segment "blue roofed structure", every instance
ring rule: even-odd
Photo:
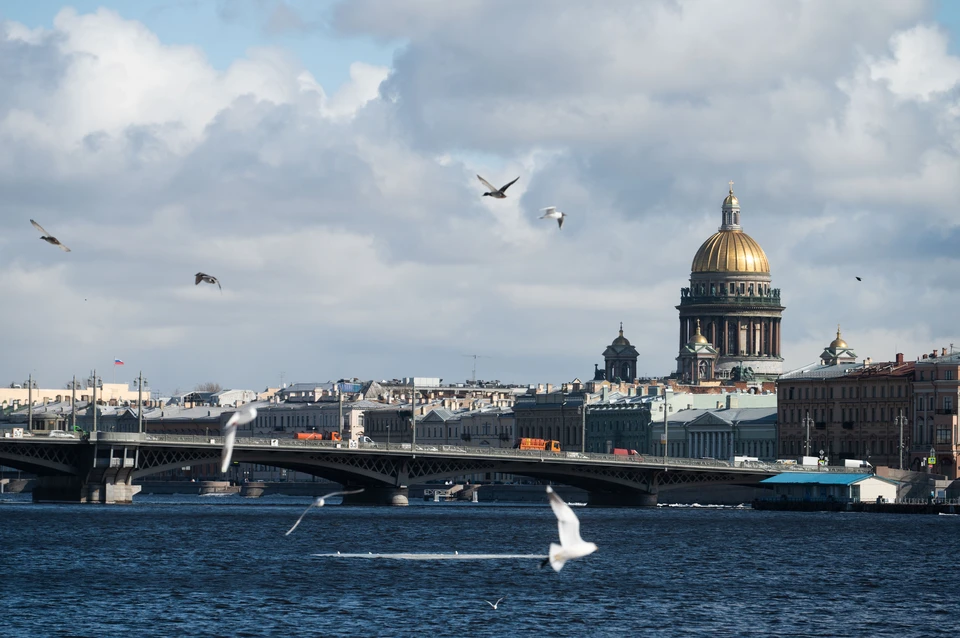
[[[891,480],[864,473],[798,472],[785,472],[761,481],[759,485],[772,488],[776,498],[780,500],[827,501],[844,502],[877,501],[896,502],[899,484]]]

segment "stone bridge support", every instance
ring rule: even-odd
[[[409,503],[409,492],[406,486],[395,487],[391,486],[379,486],[375,487],[364,487],[364,492],[357,494],[344,495],[343,500],[343,505],[380,505],[407,506]],[[360,486],[349,486],[345,485],[344,490],[356,489]]]

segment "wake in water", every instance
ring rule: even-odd
[[[323,558],[354,558],[408,560],[488,560],[511,559],[523,559],[540,560],[545,559],[546,555],[530,554],[491,554],[425,553],[343,553],[312,554],[313,556]]]

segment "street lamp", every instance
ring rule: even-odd
[[[904,438],[903,432],[906,419],[903,415],[903,410],[899,409],[899,416],[895,418],[895,422],[899,427],[899,469],[903,470]]]
[[[143,378],[142,371],[140,371],[139,375],[134,381],[138,388],[138,434],[144,434],[143,419],[143,405],[142,392],[144,388],[148,386],[148,381]]]
[[[98,377],[94,368],[91,375],[88,379],[88,383],[92,386],[92,405],[93,411],[92,432],[96,432],[97,428],[97,386],[102,387],[102,378]]]
[[[585,453],[586,429],[587,400],[587,395],[585,390],[584,392],[583,397],[583,402],[581,410],[582,421],[581,426],[582,431],[581,434],[581,453]]]
[[[805,416],[803,421],[806,428],[805,453],[806,457],[810,455],[810,425],[812,424],[812,420],[809,416],[809,411],[805,411]],[[821,449],[820,453],[822,457],[823,452]]]
[[[664,387],[664,435],[663,439],[664,449],[664,468],[666,471],[668,462],[667,459],[669,450],[668,421],[668,414],[669,408],[668,393],[673,391],[668,387]]]

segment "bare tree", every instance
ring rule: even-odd
[[[195,388],[195,391],[216,393],[222,390],[221,384],[214,382],[206,382],[198,384]]]

